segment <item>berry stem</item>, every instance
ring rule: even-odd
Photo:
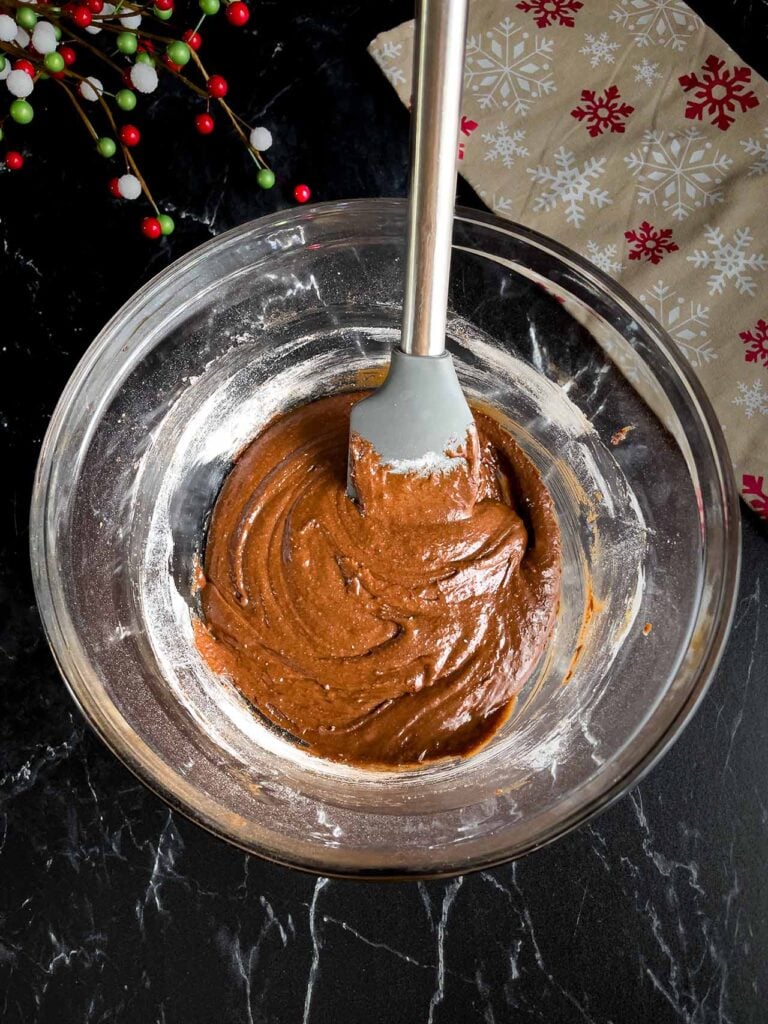
[[[60,80],[57,80],[57,85],[64,90],[65,93],[75,108],[76,111],[83,122],[94,141],[98,140],[99,136],[90,119],[70,87]]]

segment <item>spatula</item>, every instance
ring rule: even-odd
[[[468,450],[475,425],[449,353],[444,348],[454,212],[460,112],[468,0],[418,0],[414,46],[414,87],[412,111],[406,269],[402,331],[399,345],[393,349],[388,376],[373,395],[352,407],[351,433],[371,443],[383,465],[396,473],[430,474],[448,468],[457,473],[456,451]],[[355,497],[353,454],[349,455],[348,492]]]

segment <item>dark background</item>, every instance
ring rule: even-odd
[[[4,1024],[111,1022],[178,1024],[525,1022],[607,1024],[764,1022],[768,1020],[767,733],[768,550],[764,527],[745,512],[745,563],[734,632],[720,671],[693,724],[647,780],[592,824],[524,861],[460,880],[408,884],[370,884],[318,880],[247,857],[171,813],[121,766],[83,725],[57,675],[37,618],[28,570],[27,505],[38,448],[59,392],[95,332],[136,288],[175,258],[219,231],[288,204],[292,185],[305,180],[317,200],[405,193],[408,117],[364,49],[375,34],[411,16],[411,4],[399,0],[255,1],[247,30],[218,27],[205,42],[209,66],[229,77],[233,102],[251,123],[267,123],[277,138],[270,155],[280,181],[270,194],[257,190],[249,161],[225,132],[204,140],[190,128],[195,104],[185,96],[162,92],[132,117],[143,130],[142,164],[160,200],[177,218],[176,234],[159,245],[138,234],[139,204],[115,204],[106,193],[107,164],[92,152],[77,118],[54,98],[29,128],[11,133],[28,155],[24,172],[0,175],[0,431],[3,479],[0,548],[0,1021]],[[748,61],[768,76],[768,5],[762,0],[700,0],[691,4]],[[477,203],[462,183],[461,201]]]

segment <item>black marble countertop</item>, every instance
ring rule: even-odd
[[[697,717],[664,761],[644,782],[590,825],[518,863],[455,880],[405,884],[357,883],[317,879],[262,862],[227,846],[170,811],[119,764],[83,724],[58,676],[37,617],[28,568],[28,501],[37,452],[58,394],[94,333],[138,286],[176,257],[223,229],[288,204],[286,188],[260,193],[244,155],[229,141],[202,140],[190,129],[191,103],[173,94],[144,115],[146,169],[179,228],[162,244],[145,242],[136,231],[136,210],[118,210],[105,193],[103,164],[89,149],[74,117],[54,106],[30,127],[27,168],[0,178],[0,433],[3,471],[0,567],[0,1020],[3,1024],[123,1022],[134,1024],[408,1024],[534,1022],[550,1024],[743,1024],[768,1022],[768,707],[768,547],[765,527],[745,512],[743,578],[734,629],[723,663]],[[254,0],[252,21],[243,33],[221,30],[212,45],[247,118],[272,126],[277,140],[270,154],[286,186],[306,180],[318,199],[405,193],[408,117],[364,50],[374,35],[411,15],[406,0]],[[768,6],[764,0],[701,0],[692,4],[749,62],[768,76]],[[477,202],[463,185],[462,201]]]

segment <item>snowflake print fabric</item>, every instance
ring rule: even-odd
[[[768,368],[768,321],[760,319],[752,330],[740,332],[739,336],[747,347],[744,357],[747,362],[761,362],[764,367]]]
[[[580,53],[584,54],[590,58],[589,62],[592,67],[596,67],[603,63],[608,64],[614,64],[616,59],[615,55],[615,51],[620,49],[620,44],[613,41],[609,38],[607,33],[603,32],[599,37],[589,34],[585,34],[585,45],[580,49]]]
[[[536,100],[556,90],[551,64],[553,41],[534,35],[517,26],[509,18],[505,18],[492,31],[468,37],[465,60],[465,90],[476,95],[481,110],[492,108],[511,109],[515,114],[526,115]]]
[[[506,123],[500,122],[494,131],[483,135],[483,141],[488,145],[485,160],[500,160],[503,165],[508,168],[513,166],[517,157],[528,156],[528,150],[523,144],[526,133],[524,129],[520,129],[510,132]]]
[[[694,368],[699,368],[716,359],[718,355],[709,336],[709,307],[684,298],[671,287],[666,285],[663,280],[659,280],[648,292],[639,296],[646,308],[668,332]]]
[[[613,10],[610,17],[629,33],[638,47],[668,47],[676,51],[684,50],[690,39],[699,27],[701,21],[682,0],[621,0],[620,5]]]
[[[620,274],[624,268],[624,264],[619,260],[618,245],[611,245],[601,246],[592,240],[587,242],[586,253],[591,262],[606,273],[616,275]]]
[[[625,238],[630,243],[629,260],[644,260],[655,265],[661,262],[665,255],[678,251],[679,247],[672,239],[672,228],[656,229],[649,222],[645,221],[638,228],[625,232]]]
[[[740,481],[745,500],[758,504],[768,520],[768,191],[768,84],[720,39],[683,0],[472,0],[469,11],[458,168],[493,214],[529,227],[565,245],[587,264],[621,283],[662,327],[711,398]],[[371,43],[370,52],[406,107],[412,95],[413,22],[381,35]],[[640,362],[614,351],[599,323],[562,294],[554,296],[588,329],[651,408],[662,408],[663,399]]]
[[[516,5],[518,10],[533,14],[537,27],[544,28],[553,25],[559,25],[571,28],[575,25],[575,15],[584,5],[582,0],[521,0]]]
[[[751,508],[763,518],[768,519],[768,490],[763,476],[759,477],[751,474],[744,474],[742,478],[742,494],[746,499]]]
[[[582,90],[580,105],[571,111],[571,116],[584,123],[590,136],[595,137],[605,132],[620,133],[625,133],[625,121],[634,110],[632,106],[622,101],[618,87],[614,85],[607,87],[604,94],[598,94],[593,90]]]
[[[660,70],[660,64],[657,62],[653,63],[644,57],[639,64],[632,65],[635,72],[634,81],[643,83],[648,88],[652,88],[657,81],[662,77]]]
[[[680,76],[679,81],[685,93],[693,93],[685,108],[685,118],[700,120],[709,119],[711,124],[725,132],[734,122],[738,111],[745,112],[759,106],[759,99],[749,87],[752,73],[750,68],[739,66],[729,69],[725,61],[711,54],[702,66],[701,73],[691,73]]]
[[[722,184],[733,162],[729,156],[713,146],[699,130],[691,128],[682,133],[670,133],[656,130],[644,132],[642,148],[635,150],[625,157],[625,162],[639,182],[637,200],[640,205],[656,205],[669,212],[675,220],[684,220],[700,208],[722,202],[724,198]]]
[[[607,191],[596,183],[605,172],[605,158],[587,160],[580,168],[576,163],[575,155],[562,147],[555,153],[553,167],[541,165],[526,169],[533,182],[545,186],[534,201],[534,210],[550,210],[560,207],[564,209],[567,222],[579,226],[586,217],[585,208],[587,204],[601,208],[611,203],[612,199]]]
[[[748,228],[737,229],[731,238],[727,238],[719,228],[707,226],[705,236],[708,245],[708,249],[696,249],[687,258],[696,268],[712,270],[707,282],[710,295],[723,293],[728,285],[732,285],[739,294],[754,295],[757,289],[756,272],[768,270],[768,256],[753,250],[754,237]]]
[[[763,139],[757,138],[749,138],[741,142],[741,146],[748,155],[757,158],[750,166],[749,175],[750,177],[768,174],[768,127],[763,130]]]

